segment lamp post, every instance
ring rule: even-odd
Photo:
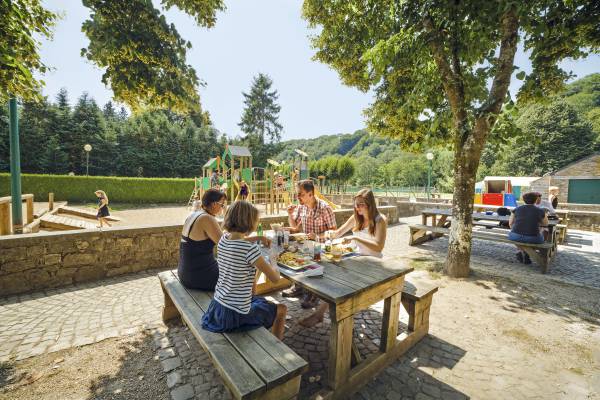
[[[431,179],[432,165],[432,161],[434,157],[433,153],[429,151],[426,155],[426,157],[428,161],[428,172],[427,191],[427,201],[431,200],[430,199],[430,193]]]
[[[13,233],[18,234],[23,233],[22,203],[21,190],[20,150],[18,120],[18,115],[17,102],[16,98],[12,97],[9,100],[9,125],[10,147],[10,161],[11,183],[12,211],[12,217]]]
[[[92,149],[92,146],[89,144],[85,144],[84,147],[83,147],[86,152],[86,176],[90,175],[89,174],[89,154]]]

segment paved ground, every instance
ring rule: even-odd
[[[466,280],[436,279],[441,289],[435,296],[432,309],[430,335],[360,390],[353,398],[360,399],[548,398],[589,399],[600,398],[600,235],[574,231],[567,246],[562,246],[548,276],[541,275],[534,266],[513,263],[515,250],[508,246],[476,241],[473,248],[473,276]],[[230,398],[207,356],[187,329],[179,325],[164,326],[160,320],[162,294],[154,271],[74,287],[0,299],[0,361],[12,358],[19,359],[64,348],[97,342],[108,337],[125,335],[147,328],[153,332],[157,356],[161,361],[173,399]],[[288,304],[290,312],[285,342],[310,363],[310,371],[302,378],[301,399],[319,390],[327,374],[326,367],[329,320],[305,330],[294,322],[308,313],[300,308],[298,300],[275,298]],[[387,255],[404,258],[417,270],[414,274],[434,279],[445,255],[447,240],[441,239],[416,247],[407,247],[407,225],[401,224],[390,229],[386,250]],[[377,349],[381,310],[380,303],[355,318],[355,336],[362,354],[367,354]]]

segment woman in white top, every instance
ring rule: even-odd
[[[362,255],[366,255],[378,257],[382,257],[382,251],[385,245],[387,230],[387,222],[384,216],[378,211],[373,193],[370,189],[361,189],[354,198],[354,215],[349,218],[341,227],[331,233],[332,238],[336,238],[342,236],[352,228],[353,235],[344,238],[344,242],[347,243],[353,241],[357,244],[358,252]]]
[[[334,231],[329,231],[332,238],[336,238],[343,235],[352,228],[353,234],[344,238],[344,243],[356,242],[359,254],[377,257],[381,258],[386,239],[387,229],[387,223],[385,217],[378,211],[373,193],[370,189],[361,189],[354,198],[354,215],[349,218],[341,227]],[[315,312],[308,317],[300,321],[301,326],[310,327],[322,321],[325,313],[328,309],[328,303],[321,303]]]

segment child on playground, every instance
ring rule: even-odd
[[[224,220],[223,227],[227,232],[221,238],[217,246],[218,252],[217,258],[219,269],[219,275],[213,298],[202,320],[202,325],[204,329],[214,332],[221,332],[244,331],[261,327],[270,328],[273,334],[280,339],[283,339],[287,309],[285,305],[272,303],[262,297],[254,296],[256,281],[259,271],[265,274],[270,281],[276,282],[281,278],[278,270],[270,265],[261,254],[258,244],[244,240],[250,233],[256,230],[259,220],[259,211],[250,203],[244,200],[235,202],[227,211]]]
[[[99,221],[100,225],[96,227],[101,228],[105,224],[110,227],[111,225],[106,218],[110,216],[108,205],[109,200],[105,192],[101,190],[96,190],[95,194],[98,198],[97,218]]]

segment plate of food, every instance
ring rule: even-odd
[[[294,270],[299,270],[305,268],[313,263],[313,259],[307,256],[303,256],[297,253],[288,251],[284,251],[279,255],[278,262],[281,265],[287,268]]]
[[[334,244],[332,247],[330,252],[324,252],[323,255],[328,261],[338,262],[344,257],[352,256],[356,254],[355,249],[352,245],[346,244],[347,245],[338,244]]]
[[[308,237],[307,234],[303,233],[292,233],[294,234],[290,234],[290,239],[298,242],[302,242],[306,240],[307,240]]]

